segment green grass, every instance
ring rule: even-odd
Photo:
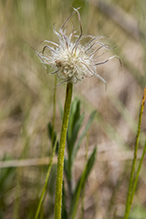
[[[0,1],[0,117],[0,165],[12,160],[15,167],[0,168],[0,219],[8,218],[21,219],[25,218],[34,219],[48,169],[48,164],[52,155],[52,143],[49,136],[48,124],[55,124],[51,135],[55,130],[56,136],[60,136],[61,124],[60,106],[63,106],[65,94],[65,84],[60,85],[56,90],[56,99],[54,103],[54,77],[46,72],[33,50],[41,51],[42,45],[41,41],[46,39],[56,41],[57,39],[53,32],[53,23],[57,30],[72,11],[71,6],[76,7],[82,6],[80,10],[84,34],[110,36],[102,41],[118,48],[108,51],[100,51],[105,54],[98,59],[100,60],[106,58],[113,54],[119,55],[123,63],[122,68],[115,59],[106,65],[98,67],[98,72],[107,82],[107,91],[102,83],[95,77],[83,82],[74,85],[73,98],[80,101],[80,105],[75,106],[80,112],[81,117],[78,122],[81,126],[74,145],[80,146],[76,157],[72,162],[73,167],[67,165],[64,181],[64,193],[63,207],[64,219],[71,212],[74,218],[114,218],[119,219],[124,218],[125,207],[132,161],[137,129],[139,112],[143,90],[146,83],[145,51],[146,45],[145,40],[145,14],[143,10],[145,6],[145,2],[125,0],[120,3],[116,1],[111,2],[138,21],[140,33],[138,40],[129,34],[115,22],[104,12],[96,7],[91,2],[78,0],[74,1],[63,0],[37,1],[17,0],[13,1]],[[138,219],[146,217],[145,208],[145,199],[146,179],[143,169],[146,165],[144,159],[138,181],[129,219]],[[54,211],[56,169],[56,154],[53,160],[46,195],[39,218],[53,218]],[[144,110],[141,126],[141,132],[139,142],[137,168],[145,143],[146,118]],[[90,157],[94,155],[94,148],[97,144],[97,156],[89,176],[84,173],[90,161]],[[33,164],[29,161],[34,158],[43,158],[48,157],[48,162]],[[88,131],[84,133],[90,118],[91,113],[96,110],[96,114]],[[68,25],[69,29],[72,24],[79,30],[76,15]],[[22,167],[18,161],[30,159],[26,166]],[[73,143],[72,128],[68,134],[68,141]],[[78,192],[71,197],[68,187]],[[88,135],[88,159],[86,155],[86,139]],[[68,182],[71,174],[72,167],[72,183]],[[75,203],[75,207],[71,209],[71,203]],[[84,186],[83,179],[87,178]],[[54,111],[56,116],[54,123]],[[74,129],[74,137],[77,134]],[[81,192],[80,187],[84,187]],[[17,160],[17,164],[13,162]]]

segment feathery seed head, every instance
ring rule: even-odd
[[[95,55],[101,48],[112,49],[106,44],[101,43],[103,42],[97,41],[105,37],[99,36],[101,37],[95,37],[90,35],[82,36],[82,28],[80,16],[78,9],[73,8],[74,10],[64,23],[58,32],[54,28],[54,32],[57,36],[60,42],[56,43],[46,40],[44,41],[46,44],[41,52],[35,52],[39,57],[44,65],[48,65],[52,67],[50,69],[54,71],[49,74],[56,74],[59,78],[63,79],[63,82],[69,82],[76,83],[84,79],[95,75],[99,78],[106,84],[106,82],[101,76],[96,73],[97,66],[105,63],[114,58],[118,58],[120,60],[118,56],[115,55],[103,61],[99,62],[96,61]],[[75,35],[76,31],[73,30],[70,35],[66,35],[66,30],[64,30],[65,25],[72,16],[72,15],[77,13],[80,26],[80,36]],[[88,43],[83,46],[80,42],[86,38],[90,39]]]

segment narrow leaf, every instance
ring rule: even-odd
[[[77,144],[75,148],[74,146],[74,149],[72,153],[72,164],[77,154],[79,148],[83,139],[87,133],[92,123],[96,113],[96,111],[93,111],[91,114],[86,126],[80,138],[79,139]]]
[[[72,198],[71,205],[71,218],[73,219],[75,218],[79,203],[79,199],[82,191],[83,191],[85,184],[91,171],[95,161],[97,148],[96,146],[93,151],[88,160],[87,164],[85,166],[80,178],[78,182]]]
[[[72,135],[73,129],[76,123],[80,116],[80,101],[76,99],[74,99],[74,101],[72,103],[70,114],[68,128],[68,135],[69,139],[70,139]]]
[[[65,191],[64,180],[63,182],[62,195],[62,217],[60,218],[67,219],[68,219],[67,210],[66,209],[65,196]]]
[[[84,118],[84,114],[82,114],[79,118],[74,127],[73,128],[71,137],[69,138],[67,142],[69,149],[69,157],[71,157],[72,151],[74,147],[75,143],[77,139],[78,133],[83,123]]]
[[[55,131],[54,131],[51,123],[49,121],[48,126],[48,135],[52,143],[52,136],[53,138],[53,144],[52,144],[54,148],[54,146],[56,141],[57,135]],[[57,155],[58,153],[59,143],[57,140],[56,153]]]

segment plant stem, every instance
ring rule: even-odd
[[[39,202],[39,203],[35,217],[35,219],[38,219],[41,209],[43,202],[44,202],[45,196],[47,189],[48,182],[49,178],[52,165],[53,159],[55,152],[57,144],[57,139],[59,138],[56,138],[55,144],[53,150],[50,161],[48,168],[48,169],[45,181],[41,195]]]
[[[67,85],[66,91],[66,95],[64,107],[64,111],[62,124],[60,140],[58,156],[57,171],[56,187],[55,200],[55,214],[54,219],[61,219],[61,214],[62,196],[62,189],[63,177],[64,159],[64,155],[66,139],[67,130],[69,118],[70,109],[72,96],[72,91],[73,85],[70,81]]]
[[[136,165],[137,155],[139,139],[140,132],[141,126],[142,117],[144,109],[144,107],[146,96],[146,85],[144,89],[143,97],[141,105],[140,113],[139,114],[139,118],[137,134],[135,146],[134,152],[134,156],[131,170],[129,186],[128,191],[126,205],[125,214],[124,219],[128,219],[130,211],[130,209],[131,207],[134,194],[136,185],[137,185],[137,180],[138,180],[137,177],[135,182],[134,181],[135,165]],[[138,176],[135,176],[138,177],[139,176],[139,172],[138,172]],[[141,170],[137,170],[139,171]],[[141,169],[141,166],[140,167]]]
[[[54,137],[55,124],[56,112],[56,92],[57,80],[57,76],[55,75],[54,87],[55,87],[54,91],[53,100],[53,115],[52,130],[52,148],[53,150],[54,143],[54,139],[55,135]]]
[[[132,192],[131,197],[131,203],[132,205],[133,198],[136,190],[137,184],[139,177],[140,172],[143,161],[146,151],[146,141],[143,149],[143,152],[139,163],[137,172],[136,173],[135,180],[134,180]]]

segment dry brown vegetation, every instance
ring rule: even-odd
[[[145,12],[146,4],[144,0],[137,0],[110,1],[110,4],[105,1],[68,1],[54,0],[35,1],[29,0],[13,1],[0,1],[0,161],[0,167],[9,167],[16,166],[17,168],[6,177],[4,185],[0,190],[5,192],[1,197],[0,218],[34,218],[39,196],[44,182],[48,160],[44,158],[49,156],[51,144],[47,132],[47,123],[52,120],[53,112],[53,100],[54,76],[47,74],[33,50],[39,50],[42,40],[46,39],[56,41],[52,26],[55,21],[57,29],[72,11],[71,6],[77,7],[81,5],[80,11],[84,34],[109,36],[102,41],[116,48],[109,51],[103,50],[102,60],[114,54],[119,55],[124,65],[122,67],[117,60],[112,60],[108,63],[98,68],[98,72],[107,82],[107,92],[104,85],[99,79],[94,77],[74,85],[74,91],[73,96],[81,100],[81,109],[85,114],[85,124],[92,110],[97,109],[97,115],[87,137],[83,143],[75,163],[75,179],[79,176],[85,164],[85,147],[88,138],[88,153],[90,154],[93,146],[98,145],[98,151],[96,163],[86,186],[84,201],[84,213],[79,209],[78,218],[95,218],[100,219],[123,218],[131,163],[136,135],[139,112],[143,90],[146,83],[146,16]],[[131,219],[146,218],[146,185],[145,162],[144,160],[131,212]],[[57,109],[55,126],[56,132],[60,134],[61,122],[59,104],[63,105],[65,93],[65,83],[57,87]],[[52,218],[53,210],[54,196],[47,195],[44,210],[44,218]],[[139,157],[145,140],[146,130],[146,112],[144,112],[142,124],[139,152]],[[52,171],[49,190],[53,191],[55,172]],[[77,19],[75,15],[73,19],[74,25],[78,27]],[[24,164],[19,160],[24,159]],[[54,158],[54,165],[57,159]]]

